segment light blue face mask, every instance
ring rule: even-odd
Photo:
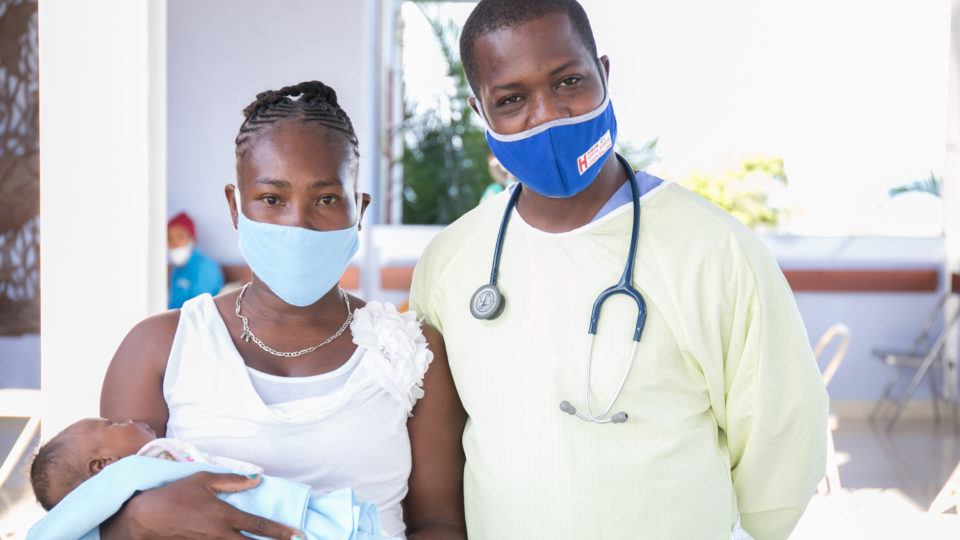
[[[356,224],[344,229],[328,231],[321,231],[254,221],[244,216],[241,209],[239,189],[234,190],[238,213],[239,250],[254,274],[268,286],[271,291],[288,304],[301,307],[312,305],[333,288],[339,281],[359,247],[359,217]]]
[[[605,99],[596,109],[580,116],[558,119],[519,133],[506,135],[495,132],[488,123],[481,108],[480,113],[486,128],[486,136],[490,149],[503,166],[521,182],[524,186],[543,196],[554,198],[565,198],[578,194],[591,184],[608,158],[613,154],[617,133],[617,124],[608,93],[605,87]]]

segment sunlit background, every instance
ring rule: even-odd
[[[944,164],[950,23],[947,2],[772,2],[748,0],[721,3],[656,0],[629,2],[584,1],[602,54],[611,59],[611,93],[619,120],[621,141],[637,148],[655,139],[657,161],[648,170],[670,179],[686,183],[696,176],[718,181],[735,174],[745,161],[755,159],[781,160],[787,186],[765,185],[761,179],[749,188],[767,191],[770,206],[784,212],[770,229],[782,234],[839,236],[852,235],[940,236],[942,229],[942,204],[926,191],[895,199],[889,190],[933,177],[941,178]],[[471,9],[471,3],[403,3],[403,81],[407,106],[417,114],[449,110],[454,87],[438,42],[456,42],[457,35],[433,32],[430,21],[462,25]]]
[[[475,3],[386,0],[153,0],[43,1],[0,0],[0,458],[0,534],[17,539],[39,514],[23,474],[36,443],[79,417],[95,415],[103,371],[123,335],[140,319],[167,309],[168,288],[177,271],[167,265],[167,219],[186,211],[195,227],[196,248],[221,268],[229,289],[249,279],[228,214],[222,186],[234,181],[234,140],[244,106],[264,90],[315,78],[334,86],[356,127],[361,145],[360,186],[374,197],[360,251],[342,283],[365,298],[405,304],[413,266],[432,237],[496,187],[481,126],[465,102],[469,92],[457,56],[459,29]],[[960,0],[827,1],[583,0],[601,52],[611,59],[610,89],[620,128],[618,147],[635,166],[696,191],[758,231],[785,270],[819,359],[832,400],[830,468],[794,538],[960,538],[960,420],[957,416],[957,272],[960,261]]]

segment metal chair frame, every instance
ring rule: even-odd
[[[892,431],[902,414],[907,404],[912,398],[924,378],[929,382],[932,397],[932,403],[935,421],[939,423],[941,395],[938,391],[935,379],[930,369],[936,361],[946,369],[954,360],[946,358],[944,351],[947,340],[953,335],[957,323],[960,318],[960,307],[954,309],[944,321],[943,327],[935,339],[931,340],[931,335],[947,301],[955,293],[946,293],[940,299],[925,321],[921,331],[915,339],[912,350],[907,351],[876,350],[872,353],[887,365],[893,367],[894,371],[883,392],[869,415],[871,422],[880,419],[888,405],[894,402],[894,410],[886,425],[886,431]],[[894,391],[907,369],[915,369],[913,377],[899,397],[894,397]],[[960,401],[953,399],[951,410],[953,422],[956,427],[960,416]]]
[[[0,389],[0,417],[11,418],[23,418],[28,419],[12,447],[0,466],[0,499],[4,506],[10,506],[12,502],[4,488],[18,465],[23,459],[40,433],[39,398],[39,391],[30,389]]]
[[[823,368],[822,374],[824,385],[828,386],[844,359],[850,344],[851,332],[847,326],[841,323],[835,323],[820,338],[814,348],[813,352],[818,365],[822,356],[830,344],[839,339],[839,343],[833,355]],[[838,492],[842,490],[842,486],[839,473],[839,466],[834,439],[832,432],[835,427],[835,422],[829,421],[826,430],[827,452],[826,472],[817,489],[819,494],[829,494]]]

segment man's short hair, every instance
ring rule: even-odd
[[[463,27],[460,38],[460,57],[469,82],[476,93],[476,65],[474,55],[474,44],[480,36],[505,28],[515,27],[527,22],[547,16],[562,13],[567,16],[582,43],[593,57],[597,57],[597,47],[589,21],[583,7],[575,0],[481,0],[469,16]]]

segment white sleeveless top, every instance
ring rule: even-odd
[[[265,404],[255,389],[245,363],[233,343],[211,296],[205,294],[184,304],[165,373],[163,390],[169,411],[166,437],[188,441],[204,452],[253,463],[263,468],[265,474],[309,484],[317,495],[352,487],[360,498],[377,505],[386,534],[402,537],[404,529],[400,504],[406,494],[411,465],[411,451],[406,422],[416,401],[423,396],[422,379],[433,357],[427,346],[414,312],[398,313],[394,305],[372,302],[355,311],[351,329],[360,357],[341,389],[319,396],[271,405]]]

